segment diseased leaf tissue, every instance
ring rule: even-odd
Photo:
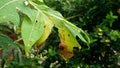
[[[34,1],[30,0],[0,0],[0,23],[7,22],[11,22],[16,26],[17,26],[21,23],[22,23],[21,28],[21,35],[24,42],[25,52],[27,56],[29,56],[29,52],[33,45],[37,43],[37,45],[41,45],[48,37],[50,34],[53,27],[56,27],[58,29],[60,40],[59,48],[60,52],[60,54],[63,58],[67,59],[72,57],[73,55],[73,49],[74,47],[78,47],[80,49],[81,47],[77,40],[76,41],[76,36],[77,36],[84,42],[88,44],[90,41],[86,34],[82,30],[66,20],[64,18],[60,13],[54,10],[53,10],[44,4],[43,2],[35,0]],[[22,22],[20,22],[20,18],[18,11],[20,11],[23,15],[24,13],[24,18]],[[85,36],[84,37],[81,33],[85,34]],[[36,3],[36,1],[38,2],[40,3]]]

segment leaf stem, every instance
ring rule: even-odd
[[[66,20],[69,20],[77,17],[81,15],[82,14],[79,14],[66,18]]]

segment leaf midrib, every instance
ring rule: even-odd
[[[65,24],[65,22],[68,23],[71,23],[69,21],[65,20],[65,19],[60,17],[53,14],[47,13],[46,11],[42,11],[37,7],[35,6],[37,5],[31,4],[34,2],[30,2],[30,4],[34,6],[35,9],[42,13],[44,13],[51,16],[56,18],[64,22],[61,23]],[[87,36],[87,39],[88,37],[84,32],[85,31],[80,30],[83,31],[81,32],[85,34],[85,36]],[[70,24],[71,26],[75,27],[77,26],[75,26],[71,24]],[[89,40],[91,39],[88,39],[88,41],[91,42]],[[72,33],[70,29],[69,31]],[[87,42],[86,39],[85,41]],[[76,33],[76,35],[77,35],[77,34]]]
[[[31,29],[30,35],[28,39],[28,42],[29,43],[32,37],[32,33],[34,32],[34,28],[36,23],[34,22],[33,21],[32,31]],[[35,21],[39,15],[39,12],[38,12],[35,18]],[[30,44],[27,44],[27,46],[28,45]]]

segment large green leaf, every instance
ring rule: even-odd
[[[42,13],[40,9],[33,9],[29,8],[29,9],[24,11],[25,10],[20,10],[29,17],[25,18],[27,17],[25,17],[22,24],[22,30],[21,31],[23,40],[25,44],[25,49],[27,56],[28,54],[28,53],[32,46],[36,43],[38,47],[39,46],[48,38],[48,37],[51,32],[51,30],[54,24],[49,19],[44,13]],[[28,10],[32,11],[30,12],[28,12]],[[26,6],[27,9],[29,6]],[[34,7],[36,7],[35,5]]]
[[[15,24],[16,25],[20,24],[19,23],[19,16],[17,12],[17,8],[18,10],[19,8],[24,6],[24,1],[26,0],[0,0],[0,23],[3,22],[8,22],[9,21]]]
[[[25,51],[28,56],[28,54],[32,46],[36,43],[37,45],[41,45],[48,37],[51,32],[51,31],[54,25],[57,29],[58,27],[58,30],[61,42],[60,44],[63,43],[66,47],[66,52],[71,53],[72,53],[74,47],[76,47],[81,48],[81,47],[77,40],[76,41],[76,36],[77,36],[84,42],[88,44],[89,43],[89,39],[84,31],[83,31],[79,28],[77,27],[73,24],[64,19],[64,17],[58,12],[53,10],[47,6],[43,4],[43,2],[35,0],[31,1],[33,0],[26,0],[28,1],[20,0],[14,0],[8,1],[10,0],[5,0],[3,1],[4,0],[0,1],[1,5],[0,3],[0,22],[5,22],[10,21],[14,23],[16,25],[18,25],[19,21],[19,16],[17,12],[17,10],[25,15],[23,20],[21,30],[22,38],[24,42],[25,46]]]
[[[36,20],[32,21],[26,16],[25,17],[23,21],[21,31],[23,40],[25,44],[25,48],[26,54],[28,53],[31,48],[33,44],[35,44],[36,41],[40,38],[44,31],[44,26],[43,22],[45,21],[42,20],[43,16],[42,18],[38,15],[40,14],[36,15]]]
[[[88,38],[86,39],[79,33],[81,32],[85,34],[84,31],[74,25],[63,18],[63,16],[58,12],[51,9],[45,5],[44,4],[40,5],[34,4],[36,3],[31,2],[31,3],[35,8],[40,10],[42,13],[47,14],[45,15],[49,17],[49,19],[54,23],[52,24],[56,24],[54,25],[59,29],[60,29],[64,26],[65,28],[66,26],[68,30],[69,28],[70,33],[71,31],[72,33],[74,36],[74,37],[78,36],[83,42],[88,43],[88,40],[90,42]],[[72,28],[71,29],[71,27],[72,27]]]
[[[44,25],[48,24],[47,25],[42,36],[40,38],[38,42],[38,44],[40,44],[44,42],[46,40],[50,33],[53,26],[54,24],[56,28],[58,28],[59,33],[61,41],[62,44],[63,42],[66,46],[66,52],[71,53],[73,52],[73,48],[76,47],[78,47],[80,49],[81,47],[77,40],[76,41],[76,36],[77,36],[84,42],[88,44],[90,42],[89,39],[82,29],[79,28],[69,22],[63,18],[63,16],[58,12],[53,10],[42,3],[43,4],[37,4],[31,1],[28,1],[30,5],[31,5],[35,8],[32,10],[36,10],[40,15],[41,16],[39,20],[41,21],[42,20],[44,21]],[[29,18],[30,16],[30,14],[26,14],[28,15]],[[23,37],[24,42],[26,42],[26,39],[25,41]],[[31,47],[33,44],[30,44]],[[29,44],[28,42],[27,44]]]
[[[41,6],[35,5],[38,6],[39,10],[40,8],[41,10],[44,14],[46,14],[46,17],[47,15],[50,19],[51,20],[52,20],[55,25],[58,29],[60,29],[64,26],[65,28],[66,26],[68,30],[69,28],[69,30],[74,36],[74,37],[78,36],[82,41],[88,44],[90,43],[90,40],[87,36],[85,32],[81,29],[75,26],[75,25],[68,21],[64,19],[64,18],[60,13],[56,11],[51,9],[45,5],[39,5]],[[85,35],[86,39],[84,38],[82,34],[79,33],[83,33]],[[44,8],[45,9],[43,9],[43,8]],[[59,23],[58,24],[58,22],[59,22]],[[42,9],[41,9],[41,8],[42,8]]]
[[[12,39],[7,36],[0,33],[0,48],[1,46],[3,50],[2,57],[3,59],[7,57],[13,50],[14,49],[18,48],[17,47],[17,46]]]
[[[2,68],[4,68],[5,62],[6,62],[7,62],[7,58],[10,57],[11,57],[10,54],[15,54],[12,52],[17,52],[17,57],[18,55],[17,59],[18,57],[17,61],[18,59],[20,63],[22,59],[21,58],[21,52],[19,46],[18,47],[19,44],[15,42],[10,38],[7,36],[0,33],[0,48],[2,48],[2,56],[0,56],[1,59],[2,57],[2,60],[1,64]],[[12,56],[12,57],[13,57],[14,56]],[[5,60],[6,60],[6,61],[5,61]]]

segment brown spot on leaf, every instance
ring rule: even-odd
[[[68,52],[66,48],[67,47],[60,44],[59,46],[60,52],[60,57],[61,55],[64,59],[68,59],[72,57],[73,55],[73,53],[72,52]]]
[[[68,59],[72,57],[74,55],[73,52],[69,52],[67,49],[67,46],[61,38],[60,36],[60,39],[61,41],[59,45],[60,54],[64,59]]]
[[[67,47],[62,41],[59,45],[59,48],[61,52],[62,52],[66,51]]]
[[[65,49],[64,46],[59,46],[59,49],[62,51]]]
[[[44,27],[45,29],[47,25],[48,27],[48,23],[46,22],[44,22]]]

